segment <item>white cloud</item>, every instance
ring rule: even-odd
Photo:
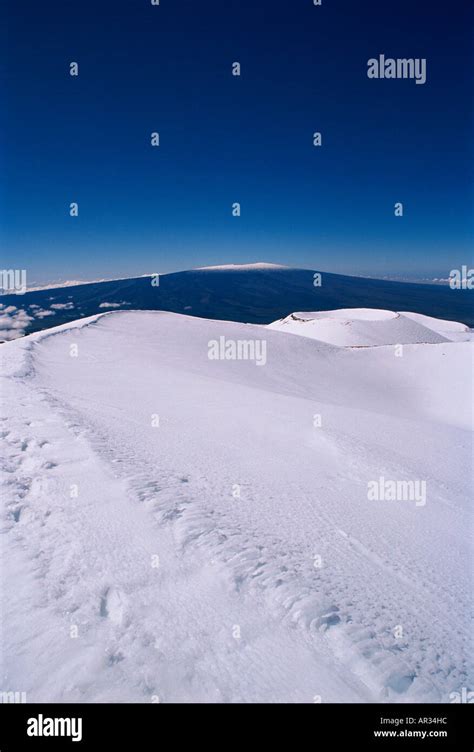
[[[49,307],[52,309],[59,310],[69,310],[74,308],[74,303],[70,302],[68,303],[61,303],[53,304]]]
[[[18,309],[14,306],[5,307],[0,304],[0,341],[8,341],[16,339],[24,335],[25,330],[33,319],[33,317],[29,315],[23,309]]]

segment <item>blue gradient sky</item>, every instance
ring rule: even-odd
[[[447,277],[451,268],[472,263],[472,146],[472,44],[467,0],[447,4],[408,0],[391,3],[323,0],[322,7],[313,7],[312,0],[164,0],[155,8],[148,0],[85,2],[6,2],[9,20],[1,35],[6,57],[1,69],[4,106],[9,113],[2,129],[1,228],[2,268],[27,268],[29,280],[112,277],[189,268],[200,265],[261,260],[351,274]],[[391,57],[427,57],[427,83],[420,86],[409,80],[368,80],[367,60],[382,53]],[[230,64],[237,59],[242,65],[242,77],[232,77]],[[323,148],[312,147],[312,131],[323,133]],[[73,220],[68,213],[70,201],[78,201],[80,216]],[[80,77],[69,77],[69,61],[79,61]],[[404,202],[405,217],[393,217],[394,202]],[[150,132],[160,131],[161,147],[150,147]],[[242,217],[231,217],[232,202],[241,201]]]

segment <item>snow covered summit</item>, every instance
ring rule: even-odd
[[[200,267],[194,271],[209,271],[213,270],[222,271],[244,271],[267,270],[289,269],[289,266],[265,262],[252,262],[254,263],[242,264],[230,264]]]
[[[294,313],[270,324],[268,328],[311,338],[341,346],[350,346],[357,347],[396,344],[437,343],[449,341],[469,341],[473,335],[467,326],[461,323],[441,320],[415,313],[399,313],[386,310],[367,308],[354,308],[329,311]]]

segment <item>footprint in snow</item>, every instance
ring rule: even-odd
[[[126,604],[126,600],[124,594],[116,588],[111,587],[105,590],[101,598],[100,605],[100,614],[102,618],[107,618],[115,624],[117,625],[121,625],[123,621]]]

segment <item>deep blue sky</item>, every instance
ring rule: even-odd
[[[201,265],[262,260],[352,274],[446,276],[452,268],[471,263],[472,139],[472,29],[467,0],[447,3],[424,0],[324,0],[320,8],[306,0],[163,0],[158,8],[148,0],[8,1],[1,6],[9,18],[1,36],[6,52],[1,68],[2,100],[8,114],[2,126],[1,230],[2,268],[27,268],[29,280],[111,277],[182,269]],[[427,57],[427,84],[417,86],[413,80],[368,80],[367,60],[382,53],[392,57]],[[312,147],[312,131],[323,132],[323,148]],[[69,202],[78,201],[80,216],[73,220],[68,213]],[[150,147],[150,132],[160,131],[161,147]],[[404,202],[405,217],[394,218],[394,202]],[[79,78],[69,76],[69,61],[80,63]],[[232,61],[242,62],[242,77],[231,76]],[[242,217],[231,217],[232,202],[242,203]]]

